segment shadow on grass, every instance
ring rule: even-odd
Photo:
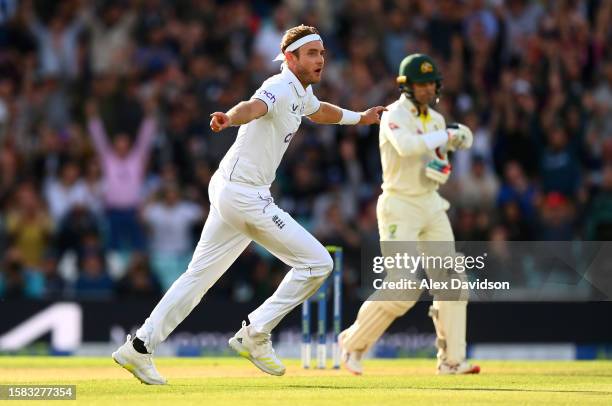
[[[414,387],[398,386],[391,389],[422,390],[466,391],[505,392],[524,392],[547,393],[564,393],[585,394],[589,394],[612,395],[612,391],[580,390],[562,390],[528,389],[498,388],[468,388],[460,387],[456,388],[448,387]],[[283,385],[282,387],[295,389],[299,388],[310,389],[331,389],[370,390],[375,388],[359,386],[342,386],[320,385]]]
[[[486,388],[464,387],[424,387],[402,386],[395,386],[392,388],[381,388],[384,389],[397,389],[421,391],[468,391],[491,392],[504,392],[547,393],[587,394],[612,396],[612,391],[598,390],[572,390],[530,389],[508,388],[498,388],[490,387]],[[316,389],[339,390],[363,390],[382,389],[379,387],[349,386],[327,385],[276,385],[272,387],[268,385],[239,385],[238,389],[243,390],[248,389],[269,390],[276,391],[286,389]],[[227,384],[221,385],[211,384],[208,382],[205,386],[208,388],[227,388]],[[186,387],[192,389],[194,388],[193,384],[171,384],[172,387]]]

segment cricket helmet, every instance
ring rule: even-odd
[[[431,57],[425,54],[416,53],[405,57],[400,64],[397,82],[401,92],[406,94],[408,98],[414,101],[414,96],[411,83],[420,83],[435,82],[436,86],[436,99],[434,104],[438,102],[442,83],[442,76],[436,64]]]

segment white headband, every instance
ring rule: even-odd
[[[297,40],[289,45],[285,50],[285,52],[290,52],[294,51],[306,43],[318,40],[322,42],[321,37],[317,34],[310,34]],[[273,61],[285,61],[285,56],[283,52],[282,52],[277,55]]]

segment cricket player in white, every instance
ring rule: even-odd
[[[152,353],[199,303],[203,296],[252,241],[256,241],[292,268],[286,275],[274,294],[248,316],[250,324],[243,323],[242,327],[229,341],[230,346],[265,372],[274,375],[283,375],[286,369],[275,354],[271,344],[271,332],[284,316],[315,292],[332,270],[333,262],[326,249],[288,214],[275,204],[269,190],[282,157],[299,127],[303,116],[321,124],[378,124],[384,107],[378,106],[361,113],[345,110],[317,99],[310,85],[319,82],[324,64],[324,46],[316,28],[301,25],[288,30],[281,41],[281,52],[277,58],[282,64],[282,72],[266,80],[249,101],[243,101],[225,113],[217,112],[211,114],[211,130],[218,132],[231,126],[240,126],[236,140],[221,162],[209,185],[210,211],[188,269],[174,283],[138,330],[134,339],[129,336],[126,343],[113,353],[113,359],[146,384],[165,384],[166,380],[159,375],[152,361]]]
[[[441,76],[435,63],[428,55],[414,54],[405,58],[401,63],[397,80],[402,94],[398,100],[389,106],[381,119],[379,141],[383,173],[383,192],[379,198],[377,206],[377,214],[381,244],[385,256],[385,241],[424,242],[431,241],[454,242],[454,237],[446,211],[450,204],[437,193],[438,186],[446,182],[451,172],[447,151],[470,148],[473,138],[470,129],[460,124],[447,127],[443,116],[430,107],[438,101],[441,84]],[[403,315],[415,304],[415,300],[367,300],[362,306],[353,325],[340,334],[343,365],[351,372],[358,375],[362,373],[362,357],[373,345],[396,318]],[[434,301],[430,311],[437,334],[438,360],[438,374],[479,373],[479,367],[468,364],[465,360],[466,354],[465,333],[467,300],[437,300],[434,292]],[[454,247],[449,242],[449,247],[454,255]]]

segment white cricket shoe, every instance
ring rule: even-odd
[[[128,335],[125,343],[114,352],[112,353],[112,357],[115,362],[130,372],[144,384],[155,385],[163,385],[167,383],[166,379],[161,376],[156,369],[151,354],[142,354],[135,350],[130,335]]]
[[[363,371],[363,367],[362,362],[363,352],[358,351],[350,352],[344,347],[343,343],[343,339],[345,332],[342,332],[339,336],[338,344],[339,344],[341,352],[341,361],[344,368],[354,375],[362,375]]]
[[[249,360],[262,371],[272,375],[280,376],[285,373],[285,367],[276,355],[270,340],[271,335],[267,333],[259,333],[251,334],[249,326],[243,321],[241,329],[228,341],[229,346],[237,352],[241,356]]]
[[[465,361],[458,364],[452,365],[445,363],[439,363],[438,368],[437,375],[448,375],[471,374],[478,374],[480,371],[480,367],[477,365],[473,365]]]

